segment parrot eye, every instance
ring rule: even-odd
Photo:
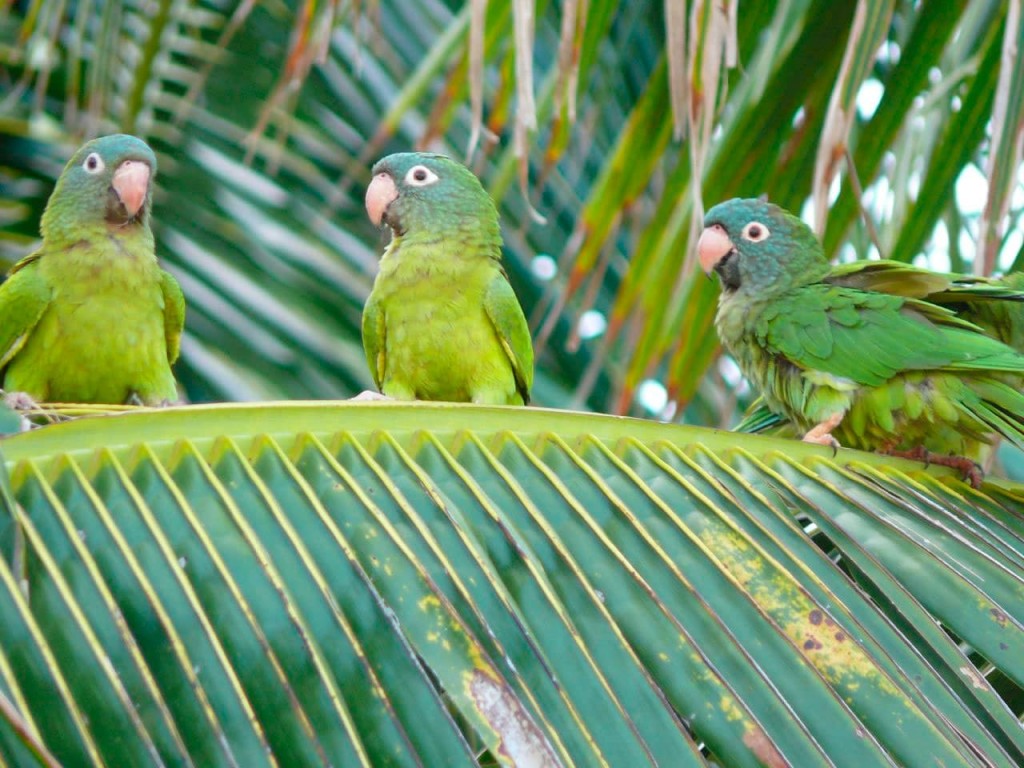
[[[742,237],[747,240],[753,242],[760,242],[766,240],[770,235],[769,229],[764,225],[759,222],[754,221],[747,224],[743,229],[741,233]]]
[[[89,174],[96,174],[102,172],[106,166],[98,153],[93,152],[89,154],[83,163],[83,167]]]
[[[405,180],[409,185],[419,187],[430,185],[438,180],[438,176],[432,171],[424,165],[416,165],[408,171]]]

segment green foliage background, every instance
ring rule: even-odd
[[[137,2],[101,3],[36,0],[6,5],[0,13],[0,248],[9,262],[30,248],[51,183],[74,145],[95,134],[120,130],[142,134],[157,150],[161,164],[156,210],[160,255],[182,282],[191,307],[180,374],[191,400],[345,397],[370,385],[359,345],[358,320],[384,239],[365,219],[361,200],[372,161],[390,151],[427,147],[465,158],[473,126],[471,85],[481,88],[484,137],[470,161],[501,206],[510,275],[531,320],[540,352],[536,402],[728,425],[749,395],[730,367],[714,364],[717,347],[711,327],[715,289],[687,263],[701,202],[763,194],[791,209],[804,209],[813,193],[828,198],[827,251],[848,258],[878,253],[907,260],[919,255],[969,271],[983,224],[979,206],[959,205],[952,185],[965,172],[987,171],[991,142],[1015,168],[1021,108],[1011,89],[1021,64],[1016,57],[1000,65],[1009,2],[884,2],[859,15],[854,0],[789,0],[760,3],[640,2],[490,3],[481,32],[485,65],[471,71],[468,52],[471,4],[455,2]],[[997,221],[997,268],[1009,268],[1021,243],[1013,207]],[[995,207],[1011,202],[1017,174],[1004,173],[973,189]],[[514,7],[535,12],[534,40],[514,36]],[[520,132],[528,93],[536,94],[537,128]],[[532,63],[534,80],[523,82],[516,56]],[[650,380],[656,396],[637,400],[638,386]],[[526,152],[517,159],[516,135],[522,135]],[[667,408],[658,401],[659,384],[667,389]]]

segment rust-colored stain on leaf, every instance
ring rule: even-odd
[[[701,535],[702,540],[717,556],[730,574],[736,578],[762,610],[776,621],[785,634],[829,683],[835,686],[857,686],[869,678],[873,685],[891,692],[895,689],[851,635],[824,610],[787,574],[769,560],[762,556],[741,537],[731,532],[722,533],[708,530]]]
[[[790,765],[764,731],[758,727],[753,727],[744,734],[743,742],[757,757],[762,764],[771,768],[786,768]]]
[[[498,751],[510,765],[541,768],[562,766],[550,743],[518,699],[506,685],[478,669],[472,672],[469,684],[469,693],[481,713],[500,739]]]
[[[805,613],[806,621],[801,625],[793,625],[790,629],[791,635],[812,662],[832,684],[837,684],[842,676],[851,675],[862,677],[871,677],[877,684],[889,687],[878,675],[878,670],[869,661],[845,629],[820,608],[812,608]]]

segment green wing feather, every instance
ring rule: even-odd
[[[953,311],[923,301],[820,284],[812,284],[796,290],[791,301],[763,313],[757,322],[756,331],[771,352],[782,355],[801,368],[820,371],[850,380],[864,386],[879,386],[900,372],[912,370],[991,370],[1017,372],[1024,371],[1024,358],[1000,342],[985,335],[980,328],[956,316]]]
[[[936,272],[901,262],[884,260],[861,260],[835,266],[823,282],[833,286],[879,292],[899,297],[925,299],[931,304],[937,304],[953,313],[973,331],[975,326],[1019,352],[1024,352],[1024,289],[1024,272],[997,279]],[[756,433],[776,429],[785,425],[786,418],[770,410],[762,398],[757,398],[734,429],[740,432]]]
[[[1003,307],[1015,312],[1024,310],[1024,273],[1016,273],[1001,279],[937,272],[901,262],[886,260],[860,260],[834,266],[823,281],[831,285],[884,293],[908,298],[925,299],[932,303],[950,306],[962,315],[966,312],[967,319],[974,321],[973,310],[985,307]]]
[[[517,298],[503,271],[499,271],[490,282],[484,296],[484,308],[512,365],[517,387],[524,404],[528,404],[534,376],[534,358],[531,338],[527,322]]]
[[[948,289],[956,283],[961,276],[935,272],[902,262],[887,260],[860,260],[834,266],[823,280],[832,285],[884,293],[911,298],[924,298]]]
[[[161,286],[164,302],[164,321],[168,363],[174,363],[180,354],[180,340],[184,325],[186,308],[185,301],[181,288],[175,278],[168,272],[160,270]]]
[[[40,276],[36,267],[36,262],[41,254],[37,252],[17,263],[12,269],[7,279],[0,288],[0,367],[7,365],[22,347],[52,299],[52,289],[45,279]]]
[[[386,329],[384,312],[378,300],[371,294],[367,301],[363,311],[362,320],[362,338],[364,351],[369,370],[378,390],[382,390],[383,382],[386,369],[385,342]]]
[[[949,301],[962,302],[956,305],[960,315],[979,325],[988,333],[1020,352],[1024,353],[1024,303],[1021,299],[1024,295],[1024,272],[1016,272],[997,280],[985,281],[984,288],[974,288],[966,293],[954,291],[943,295],[949,295]],[[983,298],[1006,299],[1010,300],[988,300],[974,301],[977,293],[983,293]]]
[[[738,432],[756,434],[782,426],[786,424],[786,419],[779,414],[772,412],[762,396],[758,396],[747,409],[741,420],[732,430]]]

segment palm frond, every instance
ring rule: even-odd
[[[787,441],[568,412],[447,405],[309,403],[193,407],[78,419],[11,438],[3,444],[10,474],[0,526],[0,691],[12,706],[0,708],[0,753],[10,763],[43,744],[63,765],[108,762],[220,764],[476,764],[749,765],[906,764],[1015,765],[1024,757],[1019,722],[1024,666],[1021,563],[1024,553],[1024,496],[1016,485],[996,483],[975,491],[939,470],[844,450],[833,460],[826,450]]]

